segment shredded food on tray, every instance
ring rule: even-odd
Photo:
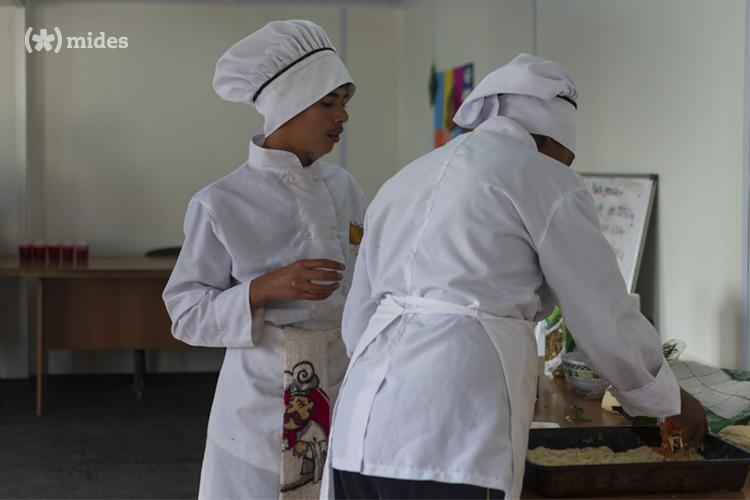
[[[530,462],[540,465],[547,466],[642,463],[672,461],[701,461],[706,459],[694,448],[686,446],[682,439],[682,430],[673,420],[668,419],[659,424],[663,443],[658,447],[643,446],[617,453],[607,446],[578,448],[554,449],[539,447],[528,451],[527,458]]]
[[[540,447],[528,451],[527,458],[532,463],[545,466],[556,466],[579,465],[606,464],[648,463],[652,462],[705,460],[705,458],[695,451],[674,453],[671,457],[666,457],[647,446],[643,446],[621,452],[615,452],[610,448],[605,446],[595,447],[556,449]]]

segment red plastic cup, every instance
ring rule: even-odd
[[[55,267],[60,265],[61,247],[60,243],[56,242],[51,242],[53,243],[48,243],[47,248],[47,253],[49,261],[49,265]]]
[[[19,257],[20,263],[23,265],[28,264],[32,261],[33,257],[32,250],[32,244],[29,242],[23,242],[18,245]]]
[[[75,244],[75,257],[76,265],[82,265],[88,263],[89,251],[89,246],[84,242]]]
[[[37,241],[32,244],[32,258],[35,265],[45,265],[47,257],[47,245],[41,241]]]
[[[63,265],[72,265],[74,260],[75,250],[75,246],[70,242],[64,242],[61,246],[61,253],[62,261]]]

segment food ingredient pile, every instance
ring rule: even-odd
[[[660,424],[662,443],[660,447],[652,447],[644,446],[620,452],[615,452],[608,446],[577,448],[555,449],[540,447],[527,451],[527,460],[538,465],[549,466],[642,463],[672,461],[701,461],[706,459],[693,447],[688,447],[682,442],[681,429],[668,418]]]

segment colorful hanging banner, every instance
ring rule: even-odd
[[[434,73],[431,80],[430,89],[434,93],[431,97],[434,102],[433,106],[434,116],[434,126],[433,143],[434,147],[439,147],[445,144],[462,132],[460,128],[453,123],[452,118],[464,100],[473,89],[474,85],[474,67],[473,62],[465,65]]]

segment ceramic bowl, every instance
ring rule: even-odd
[[[606,389],[610,384],[602,378],[589,367],[586,359],[582,352],[578,351],[568,353],[563,353],[561,357],[562,364],[561,365],[567,383],[577,392],[592,396],[601,397]]]

